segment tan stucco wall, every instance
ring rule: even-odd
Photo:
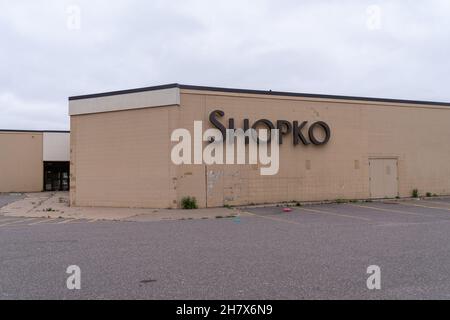
[[[389,158],[398,159],[399,195],[403,197],[410,196],[412,189],[417,187],[421,193],[450,194],[450,148],[448,142],[450,135],[450,108],[446,107],[406,104],[256,95],[233,93],[181,90],[181,106],[142,109],[71,116],[71,158],[71,203],[77,205],[139,207],[178,207],[183,196],[196,196],[200,206],[238,205],[290,201],[303,201],[369,198],[369,158]],[[223,110],[226,116],[220,121],[227,125],[228,118],[233,117],[238,128],[242,128],[244,118],[249,118],[251,123],[259,119],[298,121],[325,121],[330,125],[332,133],[331,141],[325,146],[292,146],[292,135],[286,136],[284,144],[280,146],[280,172],[274,176],[261,176],[258,166],[246,165],[217,166],[191,165],[174,166],[170,160],[170,133],[177,128],[187,128],[192,132],[194,120],[201,120],[210,128],[208,119],[210,112],[218,109]]]
[[[43,185],[43,145],[42,133],[33,133],[25,132],[21,133],[15,132],[0,132],[0,192],[38,192],[42,191]]]
[[[175,192],[172,185],[171,173],[169,124],[171,118],[176,119],[173,115],[177,107],[160,107],[125,111],[71,116],[71,178],[70,192],[72,205],[85,206],[142,207],[168,207],[176,205],[173,201]]]

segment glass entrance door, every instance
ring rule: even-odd
[[[69,174],[70,166],[69,162],[44,162],[44,191],[68,191],[70,182],[69,179]]]

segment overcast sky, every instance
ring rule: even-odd
[[[186,84],[315,93],[442,101],[450,101],[450,0],[419,1],[415,0],[366,1],[358,0],[322,1],[216,0],[202,1],[72,0],[32,0],[26,1],[0,0],[0,129],[70,129],[67,111],[67,96],[118,90],[177,82]]]

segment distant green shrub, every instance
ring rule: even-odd
[[[418,189],[413,189],[412,193],[412,197],[414,198],[418,198],[419,197],[419,193]]]
[[[184,197],[181,202],[181,204],[182,208],[188,210],[192,209],[196,209],[198,208],[197,201],[195,197]]]
[[[427,192],[426,195],[426,197],[432,197],[432,193],[431,192]]]

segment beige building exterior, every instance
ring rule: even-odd
[[[69,132],[65,131],[37,131],[15,130],[0,130],[0,148],[1,152],[0,161],[0,193],[15,192],[40,192],[44,190],[64,190],[62,184],[67,183],[67,189],[68,191],[69,177],[68,167],[70,159],[69,140]],[[59,168],[67,166],[66,173],[67,177],[65,181]]]
[[[0,148],[1,152],[0,161],[0,192],[37,192],[42,191],[43,183],[43,132],[38,132],[0,131]]]
[[[71,120],[71,167],[70,192],[71,204],[75,206],[93,206],[171,208],[180,207],[181,199],[187,196],[195,196],[200,207],[212,207],[299,201],[409,197],[416,187],[421,194],[430,193],[440,195],[450,195],[450,104],[444,103],[302,94],[189,86],[174,84],[170,85],[69,98],[69,105]],[[280,168],[278,174],[271,176],[262,176],[258,165],[174,165],[171,160],[171,150],[176,143],[169,140],[174,129],[185,128],[193,132],[194,121],[204,121],[204,130],[214,127],[208,118],[214,110],[221,110],[225,115],[217,119],[228,128],[228,119],[233,117],[236,128],[243,128],[244,119],[249,119],[250,125],[260,119],[267,119],[276,125],[278,120],[306,122],[303,135],[309,140],[307,127],[320,120],[329,125],[331,134],[328,143],[321,145],[293,143],[293,132],[283,136],[283,143],[280,147]],[[41,137],[35,136],[37,145]],[[20,139],[32,139],[27,135]]]

